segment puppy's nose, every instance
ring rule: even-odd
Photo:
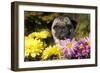
[[[58,38],[61,40],[66,40],[62,37]]]
[[[62,29],[61,32],[62,33],[67,33],[66,29]]]
[[[61,34],[60,37],[60,39],[64,39],[65,35],[64,37],[64,34]]]

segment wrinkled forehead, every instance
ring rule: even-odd
[[[71,24],[71,22],[69,18],[68,17],[64,17],[60,16],[60,17],[55,18],[54,23],[58,24],[57,23],[62,25],[66,24],[64,25],[68,24]]]

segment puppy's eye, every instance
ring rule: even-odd
[[[73,27],[71,25],[67,25],[67,28],[70,29]]]
[[[52,28],[54,29],[58,29],[60,27],[56,25]]]

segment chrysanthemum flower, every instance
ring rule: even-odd
[[[33,44],[32,44],[34,40],[34,39],[26,36],[25,39],[25,48],[31,48]]]
[[[52,59],[60,59],[61,56],[59,55],[61,55],[59,47],[56,45],[52,46],[50,46],[44,49],[46,50],[43,51],[42,58],[43,60]]]
[[[44,31],[44,29],[39,33],[40,35],[39,39],[40,38],[44,38],[44,39],[51,36],[50,32],[48,32],[50,31],[45,29]]]
[[[63,58],[64,57],[69,59],[75,55],[75,50],[77,50],[78,45],[77,40],[76,42],[74,38],[73,40],[68,39],[66,40],[62,40],[61,39],[60,44],[62,51]]]
[[[29,48],[25,48],[25,57],[28,57],[31,51]]]
[[[25,56],[29,56],[30,54],[34,59],[35,56],[40,54],[45,47],[45,43],[38,39],[34,39],[29,37],[25,37]]]
[[[51,36],[50,32],[48,31],[50,30],[44,29],[43,29],[39,32],[34,32],[30,34],[29,33],[29,37],[31,37],[39,39],[46,39],[46,38]]]
[[[79,53],[78,55],[81,55],[76,57],[82,58],[86,58],[90,57],[90,39],[87,37],[82,39],[79,41],[79,47],[77,48],[79,48],[78,52],[79,50],[78,54]]]

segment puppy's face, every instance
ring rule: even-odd
[[[56,17],[53,23],[52,29],[54,30],[54,34],[53,32],[54,36],[55,37],[60,40],[63,39],[72,38],[73,36],[74,31],[75,27],[75,26],[71,20],[67,17],[63,17],[61,16],[57,18]]]

